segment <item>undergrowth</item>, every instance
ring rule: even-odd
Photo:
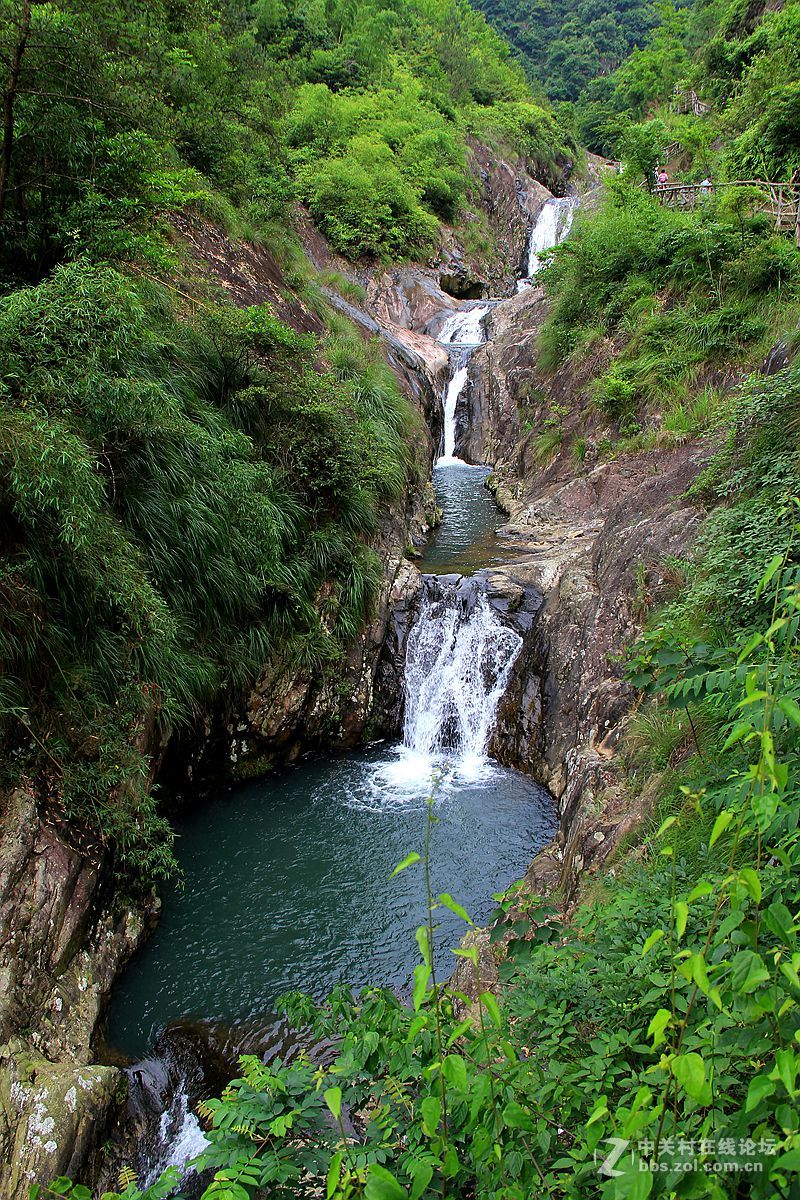
[[[711,427],[726,389],[712,378],[732,379],[760,357],[800,318],[800,258],[789,240],[771,232],[767,218],[730,209],[724,194],[691,213],[660,207],[648,194],[621,182],[614,182],[604,209],[579,225],[571,237],[557,252],[544,278],[554,304],[540,339],[540,362],[551,371],[569,359],[584,360],[591,345],[609,338],[617,351],[610,366],[601,362],[588,390],[591,404],[618,426],[630,449],[684,440]],[[660,414],[660,427],[640,434],[640,426],[651,424],[652,414]]]

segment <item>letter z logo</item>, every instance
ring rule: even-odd
[[[598,1168],[598,1173],[609,1178],[620,1177],[624,1172],[615,1169],[616,1164],[620,1159],[630,1144],[629,1140],[613,1137],[604,1139],[605,1143],[612,1147],[611,1151],[601,1163]],[[595,1161],[598,1155],[595,1154]]]

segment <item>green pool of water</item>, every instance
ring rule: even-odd
[[[455,462],[433,468],[433,479],[438,505],[444,514],[441,523],[434,531],[418,564],[421,571],[428,573],[454,573],[469,575],[500,560],[495,529],[504,519],[493,497],[482,483],[491,472],[486,467]]]
[[[379,746],[357,755],[306,763],[263,782],[218,797],[197,808],[179,827],[178,855],[184,874],[183,885],[166,890],[161,923],[116,987],[110,1015],[109,1042],[132,1058],[142,1054],[169,1021],[187,1016],[234,1022],[268,1011],[281,992],[298,989],[323,997],[337,981],[406,987],[418,956],[413,933],[424,917],[421,871],[410,869],[390,880],[391,870],[409,851],[422,848],[425,824],[425,800],[432,764],[419,762],[400,748]],[[434,888],[450,891],[480,922],[494,906],[490,894],[516,879],[555,830],[550,796],[525,776],[484,761],[465,776],[452,771],[437,794],[432,846]],[[464,926],[443,909],[438,958],[440,969],[449,973],[455,961],[448,947],[457,945]]]

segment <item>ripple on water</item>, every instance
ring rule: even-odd
[[[441,523],[434,531],[419,563],[420,570],[427,573],[451,572],[468,575],[498,560],[496,529],[502,517],[494,498],[482,484],[490,473],[488,468],[453,460],[448,462],[440,461],[432,472],[437,502],[443,513]]]

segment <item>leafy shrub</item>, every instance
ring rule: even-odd
[[[164,290],[80,261],[57,271],[45,284],[16,293],[0,305],[0,456],[3,471],[0,507],[7,534],[0,563],[0,648],[8,677],[0,708],[0,732],[18,773],[46,761],[69,815],[89,822],[115,846],[122,866],[150,874],[169,870],[168,836],[149,791],[149,768],[136,731],[153,719],[166,731],[190,721],[219,694],[240,688],[286,641],[305,645],[320,668],[336,657],[363,620],[378,583],[375,559],[361,542],[375,531],[380,504],[401,493],[412,464],[405,446],[410,413],[386,369],[354,334],[346,371],[321,374],[314,368],[315,339],[296,334],[263,309],[207,309],[192,322],[178,320]],[[331,609],[324,622],[314,603],[323,582],[328,584]],[[35,731],[49,729],[46,750]]]

